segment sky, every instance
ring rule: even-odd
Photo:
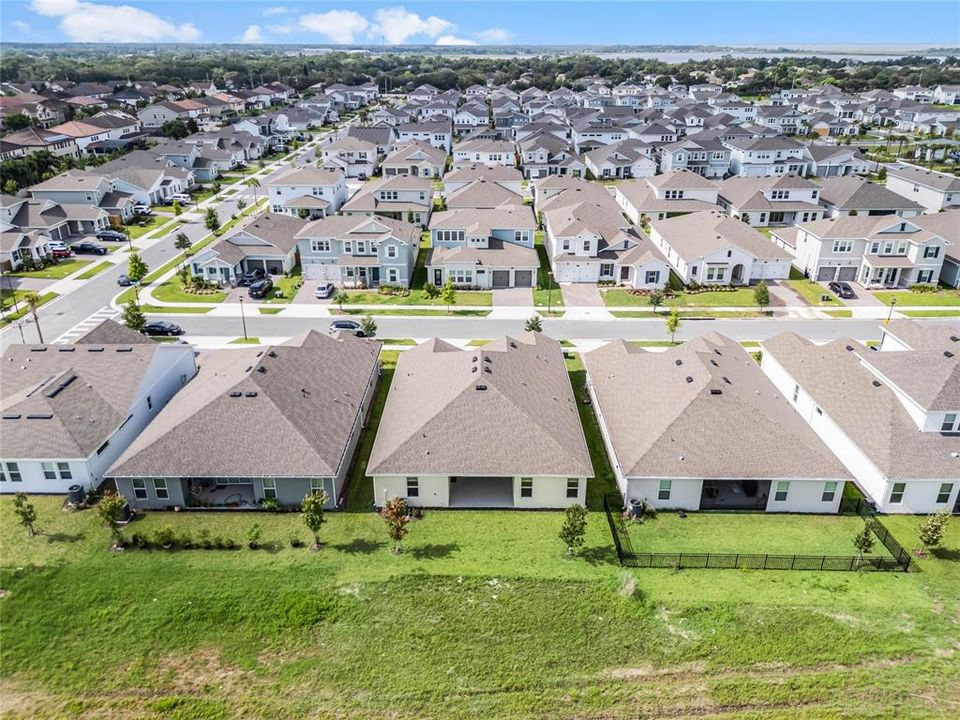
[[[960,46],[960,3],[956,0],[862,0],[830,2],[763,0],[742,1],[654,0],[489,0],[482,2],[451,0],[440,2],[349,0],[330,2],[295,0],[0,0],[0,42],[152,42],[479,45],[494,44],[554,45],[588,44],[683,45],[885,45]]]

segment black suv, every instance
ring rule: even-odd
[[[144,326],[142,331],[144,335],[155,336],[178,336],[183,334],[184,332],[180,326],[167,321],[158,320],[147,322]]]
[[[108,251],[106,247],[89,241],[83,241],[71,246],[71,249],[77,254],[90,254],[105,255]]]
[[[256,282],[267,278],[267,274],[262,268],[258,268],[246,272],[241,275],[239,279],[239,284],[242,286],[249,286]]]
[[[847,282],[841,281],[833,281],[828,284],[828,289],[839,297],[844,299],[848,299],[856,297],[853,289]]]
[[[254,299],[262,299],[273,289],[273,281],[268,277],[252,283],[249,287],[249,296]]]
[[[105,241],[121,242],[126,240],[126,236],[120,231],[104,229],[97,232],[95,236],[98,240]]]

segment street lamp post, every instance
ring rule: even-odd
[[[548,270],[547,274],[548,284],[548,316],[552,311],[552,272]]]
[[[245,322],[245,316],[243,307],[243,299],[242,297],[239,298],[241,317],[244,339],[247,342],[248,338],[247,330]]]
[[[887,318],[885,324],[889,324],[892,318],[892,314],[895,306],[897,302],[897,298],[891,298],[891,302],[890,307]]]
[[[19,309],[15,290],[14,290],[11,279],[9,275],[3,275],[2,277],[6,278],[7,282],[13,302],[14,310],[15,314],[19,314]]]

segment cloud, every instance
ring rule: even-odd
[[[358,13],[352,11],[338,10],[332,10],[324,13],[315,13],[304,15],[299,18],[299,24],[303,29],[326,36],[334,43],[343,44],[353,44],[356,35],[366,30],[369,26],[368,20]]]
[[[248,25],[241,39],[241,42],[246,43],[259,43],[263,42],[261,27],[258,25]]]
[[[31,27],[28,23],[21,21],[14,21],[10,24],[22,33],[26,34],[30,32]]]
[[[432,39],[451,33],[456,30],[456,25],[444,19],[434,16],[422,18],[416,13],[409,12],[402,6],[388,8],[380,8],[374,14],[375,24],[371,29],[372,34],[381,36],[390,44],[405,44],[410,37],[422,35]]]
[[[274,34],[289,34],[294,32],[295,28],[292,24],[271,24],[266,26],[267,31]]]
[[[435,44],[439,46],[473,46],[478,44],[477,41],[471,39],[463,38],[452,35],[443,35],[438,37]]]
[[[508,43],[514,36],[512,32],[502,28],[493,27],[476,33],[474,35],[478,41],[485,43],[498,44]]]
[[[283,6],[276,6],[274,7],[269,7],[262,10],[262,14],[265,16],[273,16],[291,13],[291,9]]]
[[[60,18],[59,30],[69,40],[79,42],[154,42],[164,40],[184,42],[195,42],[202,35],[193,23],[174,24],[151,12],[127,5],[108,5],[76,0],[33,0],[30,6],[33,11],[43,16]]]

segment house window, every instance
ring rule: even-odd
[[[132,485],[135,499],[140,500],[146,500],[148,496],[146,488],[145,480],[141,479],[132,479]]]
[[[938,246],[924,246],[924,251],[923,258],[932,258],[934,259],[939,257],[940,247]]]
[[[72,472],[68,463],[62,462],[57,463],[57,468],[60,478],[66,480],[72,479]]]
[[[406,493],[407,497],[419,497],[419,481],[417,477],[406,477]]]
[[[520,498],[532,498],[533,490],[533,478],[521,478],[520,489]]]
[[[0,464],[0,481],[7,481],[8,479],[12,482],[21,482],[22,480],[21,474],[17,463],[9,462],[5,464]]]
[[[156,499],[168,499],[169,497],[166,481],[165,479],[154,479],[153,483]]]
[[[311,251],[315,253],[324,253],[329,252],[330,248],[330,240],[311,240]]]
[[[660,271],[647,271],[645,274],[645,284],[659,284]]]
[[[833,502],[835,498],[838,483],[835,481],[825,482],[821,500],[823,502]]]
[[[902,502],[906,484],[902,482],[897,482],[893,484],[889,500],[889,504],[901,504]]]
[[[147,396],[146,400],[147,404],[148,410],[152,410],[153,406],[152,400],[152,396]]]
[[[795,404],[798,400],[800,389],[800,388],[799,384],[795,384],[793,392],[793,401]]]
[[[880,243],[875,241],[871,243],[870,248],[870,254],[878,254],[879,252],[880,247]]]
[[[352,251],[353,245],[352,241],[343,241],[343,252],[346,254],[352,254],[353,250]]]
[[[570,250],[570,240],[566,238],[562,240],[562,248],[565,252]]]
[[[584,240],[583,243],[583,251],[586,252],[590,252],[591,250],[591,241],[589,240]]]
[[[386,256],[389,258],[397,258],[397,249],[395,245],[388,245],[386,248]]]
[[[262,481],[264,497],[266,499],[277,499],[276,483],[275,479],[267,478]]]
[[[941,427],[941,432],[953,432],[957,419],[957,414],[953,413],[945,414]]]
[[[936,502],[940,504],[948,503],[953,487],[953,483],[942,483],[940,486]]]
[[[521,230],[515,230],[514,239],[515,243],[523,243],[525,240],[525,232]]]
[[[53,480],[58,478],[56,470],[52,463],[43,462],[42,465],[43,472],[45,479]]]
[[[321,478],[310,478],[310,493],[314,495],[318,494],[324,490],[323,486],[323,482]]]
[[[775,495],[774,500],[777,502],[786,502],[790,485],[789,481],[778,481],[776,485]]]
[[[668,480],[660,480],[658,490],[658,500],[668,501],[671,497],[672,485],[672,480],[666,479]]]
[[[850,253],[853,248],[853,242],[850,240],[838,240],[833,242],[833,253]]]
[[[579,478],[568,478],[566,486],[566,499],[576,499],[579,495]]]
[[[387,274],[388,278],[388,282],[392,283],[396,283],[398,280],[398,271],[394,268],[390,268]]]
[[[725,276],[725,266],[708,266],[706,276],[706,281],[722,281]]]

